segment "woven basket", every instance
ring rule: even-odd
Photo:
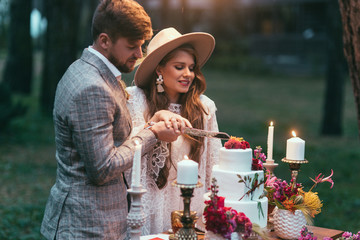
[[[301,230],[304,225],[306,225],[306,220],[301,210],[296,210],[294,214],[288,210],[280,209],[276,207],[274,211],[274,229],[277,236],[283,239],[298,239],[301,235]]]

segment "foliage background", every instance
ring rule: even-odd
[[[324,227],[356,232],[360,230],[358,218],[360,214],[360,193],[357,189],[360,181],[360,153],[355,104],[349,79],[345,81],[342,128],[344,134],[337,136],[328,136],[320,135],[324,108],[324,98],[326,86],[324,71],[312,71],[304,73],[282,69],[274,71],[257,58],[248,54],[247,41],[237,41],[230,44],[217,38],[216,52],[204,68],[208,86],[206,93],[217,105],[217,116],[220,130],[239,137],[244,137],[254,148],[260,144],[266,152],[267,128],[271,120],[275,122],[274,158],[280,165],[274,172],[279,177],[290,181],[290,172],[288,166],[280,161],[285,155],[286,141],[290,136],[291,131],[295,130],[306,142],[306,157],[310,162],[300,168],[299,181],[310,188],[311,182],[308,177],[314,178],[320,172],[328,176],[333,168],[335,185],[332,190],[327,183],[318,186],[319,195],[324,202],[322,213],[315,218],[315,225]],[[12,101],[26,106],[26,114],[11,119],[8,126],[0,132],[0,223],[0,239],[42,239],[39,231],[47,198],[51,187],[55,183],[56,167],[53,122],[50,114],[45,114],[41,111],[40,102],[43,62],[43,53],[37,50],[34,55],[34,74],[31,94],[11,94]],[[5,46],[0,51],[0,71],[3,71],[7,50]],[[133,74],[126,74],[124,77],[128,85],[132,84]],[[319,70],[317,61],[324,61],[317,59],[312,65]],[[0,113],[4,112],[8,106],[1,106]],[[0,42],[4,46],[3,38]],[[87,47],[82,43],[81,47]]]

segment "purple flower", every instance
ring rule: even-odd
[[[346,238],[350,238],[352,235],[352,233],[350,232],[344,232],[342,235],[342,237]]]
[[[353,240],[360,240],[360,234],[358,233],[359,234],[354,234],[353,236]]]

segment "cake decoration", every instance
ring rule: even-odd
[[[267,158],[265,154],[261,152],[263,151],[262,150],[261,146],[257,146],[255,150],[254,148],[254,156],[252,160],[252,170],[263,170],[263,162],[265,162]]]
[[[250,148],[250,144],[241,137],[242,138],[231,136],[229,140],[224,144],[224,147],[227,149],[245,149]]]

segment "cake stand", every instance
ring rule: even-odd
[[[292,191],[295,185],[296,187],[297,177],[300,170],[301,164],[307,164],[308,162],[309,161],[305,159],[303,160],[293,160],[284,158],[283,157],[282,162],[288,163],[291,171],[291,187]]]
[[[175,234],[175,235],[174,239],[181,240],[197,240],[197,234],[194,228],[194,221],[193,217],[191,217],[190,209],[191,197],[193,197],[193,192],[195,188],[198,188],[203,186],[203,185],[200,181],[196,184],[190,185],[182,184],[178,184],[176,180],[172,183],[172,185],[180,188],[181,192],[181,197],[183,197],[184,207],[183,214],[181,217],[181,222],[183,226],[183,227],[178,230]]]

